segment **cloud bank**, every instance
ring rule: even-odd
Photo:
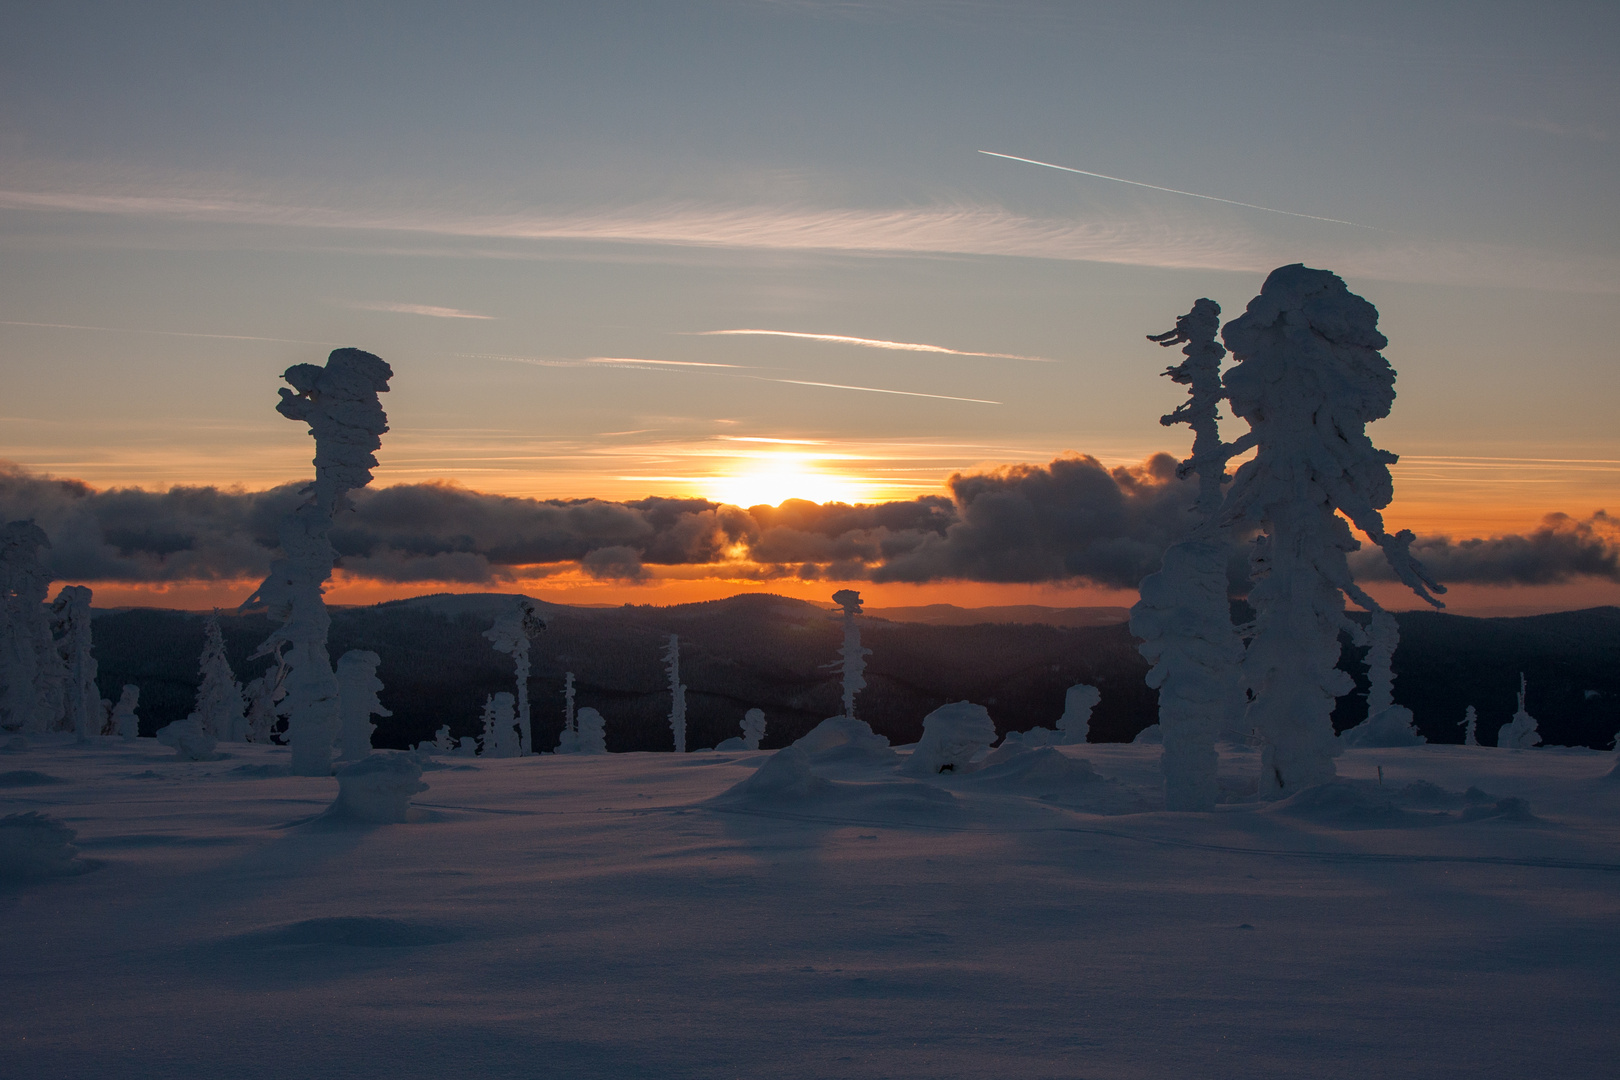
[[[1089,455],[951,476],[948,495],[868,505],[790,501],[779,507],[742,508],[702,499],[544,500],[482,493],[449,483],[405,484],[356,492],[352,511],[341,516],[332,538],[347,574],[384,583],[429,582],[495,584],[577,568],[599,579],[638,580],[666,568],[705,568],[717,576],[766,580],[783,577],[913,583],[953,580],[1001,583],[1080,582],[1130,589],[1158,566],[1162,551],[1190,524],[1191,491],[1174,477],[1174,458],[1161,453],[1136,466],[1108,468]],[[95,489],[79,481],[47,478],[13,466],[0,466],[0,521],[33,518],[51,535],[50,566],[57,579],[130,583],[241,580],[261,578],[274,554],[278,519],[302,499],[298,483],[255,492],[207,487]],[[1620,522],[1601,512],[1585,521],[1556,513],[1533,533],[1484,539],[1419,538],[1413,549],[1448,584],[1545,585],[1587,576],[1620,581]],[[1376,550],[1357,554],[1355,572],[1364,580],[1389,577]]]

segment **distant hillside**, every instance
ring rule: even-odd
[[[839,678],[825,666],[835,659],[842,632],[831,606],[754,593],[700,604],[598,608],[538,604],[550,627],[534,643],[530,690],[538,745],[552,747],[561,728],[563,674],[575,673],[578,705],[596,707],[607,719],[610,750],[669,750],[668,695],[660,655],[670,632],[681,637],[683,681],[688,685],[689,746],[700,749],[735,734],[744,710],[760,706],[768,716],[767,746],[781,746],[839,710]],[[916,740],[924,714],[951,700],[985,703],[1001,731],[1052,725],[1061,713],[1066,687],[1088,681],[1103,691],[1091,728],[1096,741],[1126,741],[1156,719],[1157,694],[1145,686],[1146,666],[1124,624],[1065,626],[975,618],[969,626],[886,620],[876,614],[865,622],[864,643],[873,650],[858,711],[896,744]],[[1459,742],[1465,705],[1479,708],[1481,740],[1488,743],[1514,710],[1519,670],[1530,679],[1529,706],[1549,744],[1607,746],[1620,722],[1620,607],[1521,618],[1483,619],[1425,612],[1399,614],[1403,640],[1395,658],[1396,699],[1413,709],[1419,728],[1434,742]],[[332,656],[352,648],[368,648],[381,656],[382,700],[396,715],[379,721],[378,746],[405,746],[428,738],[444,722],[458,735],[473,735],[485,696],[511,686],[512,664],[481,636],[507,598],[496,593],[429,597],[332,611]],[[140,684],[143,734],[188,713],[196,690],[203,617],[200,613],[131,609],[97,612],[95,634],[102,696],[114,699],[124,681]],[[272,629],[261,615],[222,618],[229,657],[243,683],[267,666],[245,658]],[[1358,692],[1341,699],[1334,720],[1340,730],[1364,718],[1366,679],[1358,651],[1346,648],[1343,667],[1357,679]],[[1016,609],[948,609],[973,616]]]
[[[896,622],[960,626],[987,624],[1038,624],[1065,627],[1101,626],[1125,623],[1129,618],[1129,609],[1122,607],[1084,607],[1062,608],[1028,605],[995,606],[976,608],[964,608],[948,604],[865,609],[870,615]]]

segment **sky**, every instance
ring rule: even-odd
[[[0,456],[26,478],[75,478],[96,489],[206,485],[260,492],[310,474],[308,434],[273,411],[282,370],[347,345],[378,353],[394,368],[377,487],[453,482],[477,493],[533,499],[870,502],[953,496],[948,478],[1086,454],[1108,469],[1139,469],[1156,452],[1185,453],[1190,434],[1158,424],[1182,397],[1159,373],[1173,356],[1145,342],[1206,295],[1237,316],[1273,267],[1296,261],[1332,270],[1378,307],[1400,396],[1373,439],[1401,456],[1388,522],[1428,537],[1533,539],[1551,513],[1596,544],[1613,534],[1597,510],[1620,507],[1615,327],[1620,321],[1620,9],[1604,4],[1133,4],[717,1],[673,4],[18,4],[0,48]],[[631,574],[573,561],[494,582],[573,602],[672,602],[762,587],[822,599],[832,570],[810,579],[644,560]],[[881,602],[1130,602],[1121,580],[995,573],[866,584]],[[1459,610],[1524,610],[1620,601],[1611,561],[1604,573],[1482,574],[1452,592]],[[168,571],[97,579],[98,596],[125,602],[238,603],[243,580],[215,567],[190,580]],[[447,587],[416,574],[341,574],[333,599],[357,601]],[[487,587],[492,578],[448,573],[450,587]]]

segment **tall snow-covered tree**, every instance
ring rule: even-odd
[[[1281,795],[1333,779],[1338,747],[1330,719],[1336,698],[1354,687],[1348,675],[1338,669],[1340,630],[1362,644],[1366,635],[1343,614],[1346,595],[1371,612],[1379,606],[1353,582],[1346,556],[1361,545],[1351,535],[1346,517],[1382,550],[1395,575],[1425,601],[1442,606],[1433,594],[1444,591],[1410,554],[1411,532],[1387,533],[1380,512],[1394,498],[1389,466],[1397,457],[1372,445],[1364,426],[1388,414],[1395,398],[1395,372],[1379,352],[1388,341],[1377,329],[1377,308],[1349,290],[1335,274],[1294,264],[1274,270],[1242,316],[1225,324],[1222,338],[1237,360],[1222,380],[1233,413],[1250,424],[1250,432],[1220,450],[1225,459],[1253,449],[1256,456],[1238,469],[1218,517],[1223,524],[1252,523],[1263,529],[1250,560],[1255,584],[1249,598],[1257,613],[1241,670],[1251,699],[1247,717],[1264,738],[1261,790]]]
[[[13,731],[44,732],[52,723],[61,692],[61,671],[46,604],[51,578],[40,553],[51,545],[45,532],[31,521],[12,521],[0,531],[0,728]]]
[[[673,734],[675,753],[686,753],[686,686],[680,682],[679,664],[680,656],[678,635],[670,634],[664,656],[672,703],[669,721]]]
[[[856,718],[855,709],[856,694],[866,686],[864,675],[867,656],[873,651],[862,646],[858,619],[862,611],[862,602],[858,591],[845,589],[835,593],[832,598],[842,609],[844,637],[838,660],[830,665],[842,675],[842,715],[852,719]]]
[[[534,603],[525,597],[517,597],[512,607],[499,615],[494,624],[484,635],[496,650],[513,657],[515,666],[517,715],[517,724],[521,734],[521,753],[533,753],[531,714],[528,685],[530,670],[530,640],[545,629],[547,625],[536,610]]]
[[[91,614],[92,589],[84,586],[64,586],[51,606],[52,621],[55,626],[60,669],[63,673],[63,708],[61,727],[74,732],[81,743],[102,735],[106,720],[96,680],[98,666],[93,654]]]
[[[217,741],[245,741],[248,733],[243,689],[236,679],[226,653],[217,609],[204,622],[204,645],[199,662],[201,680],[196,694],[193,714],[210,737]]]
[[[283,377],[294,389],[281,388],[277,411],[287,418],[307,422],[316,444],[315,478],[306,501],[281,520],[278,534],[282,553],[272,564],[269,575],[242,608],[263,608],[283,625],[260,646],[254,657],[270,654],[285,644],[287,737],[292,749],[292,771],[299,775],[330,775],[332,766],[332,749],[339,727],[340,692],[327,647],[330,618],[321,593],[333,569],[335,554],[329,538],[337,514],[348,508],[347,492],[368,485],[388,422],[377,395],[386,391],[393,371],[383,360],[360,349],[334,349],[324,367],[304,363],[288,368]]]
[[[1164,347],[1182,343],[1185,360],[1163,374],[1189,388],[1189,401],[1161,419],[1162,424],[1188,423],[1194,431],[1193,455],[1178,468],[1178,476],[1197,474],[1199,484],[1190,536],[1167,549],[1160,570],[1141,581],[1139,602],[1131,609],[1131,628],[1150,667],[1146,683],[1159,691],[1159,722],[1164,745],[1161,761],[1168,810],[1191,811],[1214,810],[1218,794],[1216,740],[1243,707],[1241,674],[1242,644],[1231,621],[1227,577],[1227,550],[1217,522],[1229,455],[1223,453],[1218,427],[1219,404],[1224,395],[1219,364],[1227,352],[1215,339],[1219,326],[1220,306],[1208,299],[1199,299],[1173,330],[1148,338]]]

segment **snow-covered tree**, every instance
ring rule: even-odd
[[[106,721],[96,683],[97,663],[93,655],[91,616],[92,589],[84,586],[63,586],[51,608],[51,617],[59,651],[60,667],[64,674],[62,728],[75,732],[79,743],[101,735]]]
[[[1197,520],[1188,538],[1170,547],[1159,570],[1141,582],[1139,602],[1131,610],[1131,631],[1142,640],[1140,651],[1151,663],[1146,683],[1159,691],[1159,735],[1164,745],[1161,761],[1168,810],[1212,811],[1218,795],[1216,741],[1245,705],[1241,677],[1242,644],[1231,621],[1228,595],[1226,546],[1217,523],[1227,472],[1218,427],[1222,387],[1219,363],[1227,352],[1215,339],[1219,326],[1220,307],[1208,298],[1199,300],[1171,331],[1148,338],[1165,347],[1182,343],[1185,360],[1163,374],[1189,388],[1189,401],[1161,419],[1163,426],[1187,422],[1194,432],[1193,455],[1178,468],[1178,476],[1196,473],[1200,484],[1194,510]]]
[[[40,549],[51,547],[46,533],[31,521],[12,521],[0,531],[0,729],[35,732],[47,730],[55,716],[52,701],[60,696],[60,670],[46,606],[51,576],[40,556]]]
[[[1100,692],[1096,687],[1086,684],[1075,684],[1066,691],[1064,712],[1057,722],[1057,730],[1062,733],[1062,744],[1085,744],[1089,737],[1089,721],[1094,708],[1100,701]]]
[[[381,435],[389,429],[378,395],[386,390],[393,371],[382,359],[355,348],[333,350],[324,368],[311,364],[293,365],[283,376],[293,389],[281,388],[277,411],[289,419],[307,421],[316,444],[315,476],[308,499],[282,520],[278,532],[281,550],[266,579],[242,607],[262,607],[283,625],[260,646],[254,657],[268,655],[287,644],[286,711],[293,772],[298,775],[330,775],[332,766],[332,747],[339,728],[339,688],[327,648],[330,619],[321,593],[333,569],[335,554],[329,538],[336,514],[348,507],[347,492],[370,484]]]
[[[122,688],[120,698],[113,710],[109,722],[114,734],[125,740],[132,740],[138,737],[139,720],[137,714],[139,695],[139,687],[133,684],[125,684]]]
[[[576,718],[576,752],[582,754],[606,754],[605,737],[605,720],[595,708],[583,707],[578,712]]]
[[[482,719],[483,739],[482,754],[487,757],[514,757],[519,755],[520,751],[514,708],[514,698],[512,694],[503,691],[494,694],[486,700]]]
[[[1411,710],[1394,703],[1393,695],[1394,676],[1392,662],[1399,643],[1399,627],[1394,615],[1380,608],[1372,611],[1367,632],[1367,657],[1369,685],[1367,718],[1360,724],[1342,733],[1340,738],[1344,745],[1362,747],[1399,747],[1425,744],[1427,739],[1415,730]]]
[[[855,719],[855,701],[857,693],[867,685],[864,676],[866,659],[873,651],[862,646],[858,619],[862,610],[862,602],[858,591],[845,589],[835,593],[832,598],[842,609],[844,637],[839,653],[839,659],[830,666],[842,675],[842,715]]]
[[[367,757],[372,751],[372,736],[376,728],[369,718],[373,715],[388,717],[394,715],[381,704],[378,693],[384,686],[376,673],[381,658],[374,652],[363,650],[349,650],[339,658],[335,673],[340,687],[341,761],[355,761]]]
[[[1517,697],[1517,709],[1512,719],[1498,730],[1497,746],[1501,748],[1528,749],[1539,745],[1542,741],[1538,731],[1538,721],[1528,713],[1526,706],[1527,686],[1525,676],[1521,672],[1520,685]]]
[[[764,712],[757,708],[752,708],[747,711],[741,724],[743,742],[747,750],[758,750],[766,730],[766,720]]]
[[[244,690],[236,680],[226,653],[217,609],[204,621],[204,645],[199,662],[201,680],[196,694],[193,714],[206,732],[217,741],[245,741],[249,726],[244,713]]]
[[[1219,450],[1224,460],[1252,449],[1256,456],[1237,470],[1218,519],[1222,524],[1251,523],[1262,528],[1251,561],[1255,585],[1249,599],[1258,612],[1241,670],[1251,701],[1247,717],[1264,738],[1262,791],[1282,795],[1333,779],[1339,747],[1330,720],[1336,698],[1354,687],[1348,675],[1337,669],[1341,629],[1363,644],[1366,635],[1343,614],[1346,595],[1371,612],[1379,606],[1353,582],[1345,555],[1361,546],[1351,535],[1345,517],[1380,547],[1396,576],[1424,600],[1442,607],[1432,594],[1444,591],[1410,554],[1411,532],[1387,533],[1380,512],[1394,497],[1389,468],[1397,457],[1374,446],[1364,431],[1366,424],[1388,415],[1394,399],[1395,373],[1379,351],[1388,341],[1377,329],[1377,310],[1331,273],[1294,264],[1274,270],[1242,316],[1226,324],[1222,338],[1237,360],[1222,380],[1233,413],[1250,424],[1250,432]]]
[[[483,633],[497,651],[514,657],[516,679],[517,724],[521,733],[521,753],[533,753],[531,714],[528,686],[530,670],[530,640],[547,627],[544,620],[538,615],[534,603],[525,597],[517,597],[513,606],[498,616],[493,626]]]
[[[675,752],[686,753],[686,686],[680,682],[679,665],[679,642],[677,634],[670,634],[663,659],[666,663],[666,669],[672,702],[669,720],[673,735]]]
[[[1466,707],[1464,720],[1458,724],[1464,728],[1464,746],[1478,746],[1477,735],[1477,713],[1474,705],[1470,705]]]

